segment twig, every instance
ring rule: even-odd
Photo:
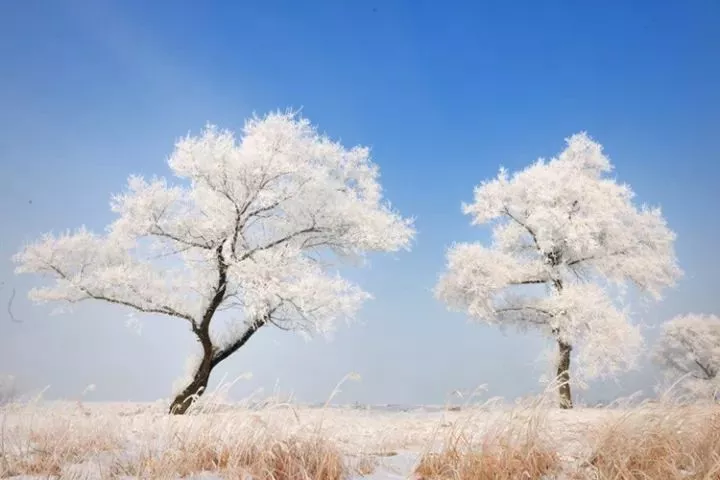
[[[9,316],[11,320],[12,321],[16,323],[22,323],[22,321],[17,319],[14,315],[12,310],[12,306],[15,296],[16,292],[15,288],[13,288],[7,305],[7,311]]]

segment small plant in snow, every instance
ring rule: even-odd
[[[628,311],[617,309],[605,288],[612,283],[623,286],[629,282],[658,299],[663,288],[674,284],[680,274],[673,248],[675,236],[668,228],[658,208],[637,208],[632,204],[633,193],[629,186],[619,184],[607,176],[613,167],[599,145],[582,132],[567,139],[567,147],[556,159],[541,160],[511,176],[502,168],[496,179],[484,182],[475,189],[475,202],[463,207],[465,213],[473,217],[473,224],[488,224],[492,226],[493,241],[489,247],[476,243],[463,243],[452,246],[447,253],[447,270],[436,285],[436,295],[452,309],[466,312],[476,320],[524,329],[537,328],[555,341],[558,353],[556,372],[559,379],[560,406],[566,408],[572,407],[569,372],[572,352],[576,352],[579,369],[588,378],[613,374],[632,365],[643,345],[639,329],[628,322]]]
[[[367,252],[407,249],[414,233],[411,221],[404,219],[383,201],[377,166],[371,160],[367,147],[347,148],[319,134],[308,121],[292,113],[275,113],[247,121],[239,142],[232,133],[208,126],[199,137],[181,138],[168,162],[179,182],[130,176],[126,192],[113,198],[112,209],[118,216],[102,236],[81,228],[73,233],[47,235],[15,256],[19,272],[42,273],[56,280],[53,285],[31,291],[30,297],[39,301],[63,301],[74,303],[92,299],[127,307],[137,312],[175,317],[191,329],[203,349],[186,385],[178,393],[170,406],[173,413],[184,413],[193,401],[207,386],[212,369],[243,346],[261,327],[270,326],[307,333],[328,332],[339,318],[351,319],[368,294],[337,274],[338,260],[361,257]],[[223,325],[216,320],[223,315],[230,321]]]
[[[664,324],[660,340],[654,352],[654,361],[664,368],[666,376],[670,381],[677,382],[692,395],[715,398],[720,390],[720,326],[720,317],[714,315],[698,314],[688,314],[675,317]]]

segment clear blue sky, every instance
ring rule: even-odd
[[[124,327],[126,311],[89,304],[69,315],[48,316],[52,308],[32,305],[24,295],[36,279],[13,276],[9,258],[23,243],[46,231],[87,226],[100,231],[110,220],[109,195],[122,189],[128,174],[167,174],[165,160],[178,136],[197,131],[208,121],[236,130],[250,113],[297,106],[326,132],[348,144],[370,144],[388,196],[404,214],[417,216],[418,238],[412,253],[378,259],[357,278],[375,297],[358,316],[364,325],[342,326],[332,342],[304,340],[280,331],[266,330],[220,368],[214,379],[253,371],[254,378],[236,386],[237,396],[278,384],[304,401],[323,401],[343,374],[357,370],[363,381],[347,385],[338,400],[383,403],[440,403],[450,391],[487,384],[491,394],[513,398],[537,391],[543,340],[467,323],[463,315],[448,313],[429,293],[444,264],[444,250],[451,242],[488,238],[461,214],[460,203],[471,199],[473,186],[496,173],[500,163],[512,170],[559,151],[568,135],[584,129],[606,146],[620,179],[633,185],[639,201],[660,204],[678,237],[677,252],[687,277],[662,302],[637,317],[655,326],[678,312],[697,311],[720,313],[716,282],[720,265],[716,244],[720,232],[718,139],[720,124],[720,2],[710,1],[666,2],[449,2],[413,1],[299,2],[69,1],[0,1],[0,246],[3,304],[15,287],[14,313],[23,323],[13,323],[0,312],[0,372],[15,374],[26,388],[50,386],[49,397],[77,396],[89,382],[98,385],[93,397],[100,400],[151,400],[167,396],[194,341],[184,325],[167,319],[145,319],[141,337]],[[589,401],[651,388],[655,372],[649,369],[621,378],[619,384],[596,384],[583,397]]]

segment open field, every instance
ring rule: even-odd
[[[405,411],[387,408],[329,407],[316,408],[277,403],[259,408],[209,404],[187,416],[167,416],[164,404],[40,402],[7,404],[0,412],[0,477],[5,478],[127,479],[228,478],[295,480],[429,478],[448,479],[579,478],[619,479],[642,478],[720,479],[720,410],[715,406],[688,406],[648,404],[631,407],[556,409],[539,400],[509,407],[491,403],[458,409],[418,408]]]

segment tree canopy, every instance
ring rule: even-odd
[[[16,254],[17,271],[43,274],[55,280],[53,284],[30,291],[34,300],[76,302],[96,300],[124,306],[138,312],[174,317],[189,325],[204,349],[198,371],[208,371],[243,345],[258,328],[265,325],[310,333],[330,331],[339,318],[351,318],[369,294],[340,276],[337,268],[343,259],[363,257],[367,252],[407,250],[414,235],[413,220],[404,219],[383,199],[378,167],[371,161],[368,147],[347,148],[319,133],[307,120],[293,113],[274,113],[247,121],[239,140],[232,132],[209,126],[199,135],[179,139],[168,162],[177,182],[130,176],[126,191],[113,197],[111,207],[117,217],[101,235],[84,228],[58,235],[48,234]],[[234,318],[227,329],[211,329],[212,319],[223,310]]]
[[[653,297],[659,298],[663,289],[674,284],[680,273],[674,251],[675,234],[668,228],[659,208],[633,205],[634,193],[628,185],[620,184],[608,175],[614,168],[600,145],[583,132],[569,138],[565,149],[556,157],[549,160],[540,159],[526,168],[511,175],[502,167],[497,178],[482,183],[474,190],[474,202],[462,205],[464,213],[471,216],[473,225],[489,225],[492,230],[492,243],[488,246],[477,243],[455,243],[447,253],[447,269],[441,276],[435,290],[437,297],[454,310],[465,312],[478,321],[523,329],[536,328],[568,347],[581,347],[576,353],[579,369],[590,378],[602,375],[611,375],[632,365],[642,347],[642,338],[637,327],[630,322],[628,311],[617,306],[607,287],[613,284],[620,286],[632,284]]]

